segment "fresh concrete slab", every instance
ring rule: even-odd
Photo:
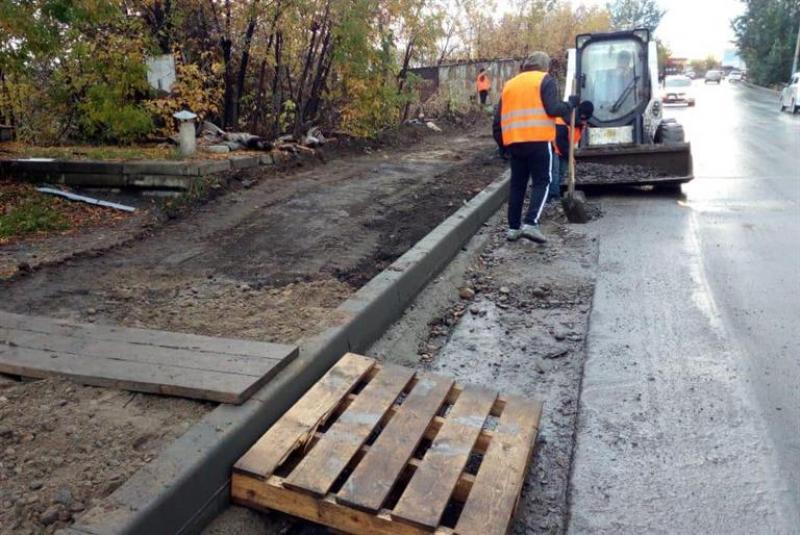
[[[649,533],[667,530],[674,533],[796,533],[786,516],[788,491],[780,482],[773,449],[743,377],[740,350],[726,330],[709,288],[692,213],[668,198],[618,198],[604,201],[605,217],[590,226],[600,239],[599,271],[587,345],[588,352],[581,396],[571,490],[570,533]]]

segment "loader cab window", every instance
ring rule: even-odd
[[[584,77],[584,81],[581,91],[581,99],[594,102],[594,118],[600,122],[611,122],[622,118],[636,110],[639,105],[650,98],[647,94],[646,65],[643,44],[635,39],[615,39],[591,42],[581,49],[581,61],[580,70]]]

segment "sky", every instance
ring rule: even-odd
[[[655,34],[668,45],[674,57],[686,57],[690,59],[701,59],[711,55],[721,59],[724,50],[734,48],[731,42],[733,35],[730,25],[731,20],[743,12],[745,4],[740,0],[658,0],[661,7],[667,11]],[[606,5],[606,0],[572,0],[573,5]],[[498,2],[503,5],[504,0]]]
[[[739,0],[661,0],[660,4],[667,12],[655,34],[666,42],[674,57],[703,58],[711,54],[721,59],[723,50],[736,47],[730,42],[734,37],[730,21],[744,11],[744,3]]]

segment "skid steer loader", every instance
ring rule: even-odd
[[[581,186],[631,185],[651,185],[667,188],[675,188],[693,179],[692,160],[690,144],[685,142],[683,128],[673,119],[664,119],[658,88],[658,68],[656,43],[646,28],[628,31],[577,35],[575,49],[569,49],[565,93],[565,101],[575,81],[579,99],[593,101],[595,114],[590,120],[575,155],[577,166],[576,185]]]

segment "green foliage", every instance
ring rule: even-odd
[[[11,208],[8,212],[0,214],[0,239],[47,230],[64,230],[70,227],[67,220],[53,205],[49,200],[37,196],[25,198],[23,202]]]
[[[176,80],[169,95],[148,100],[145,104],[157,124],[158,132],[165,137],[174,133],[174,113],[184,109],[188,109],[197,114],[200,120],[216,116],[219,112],[222,95],[222,89],[219,64],[212,64],[208,65],[209,72],[203,72],[198,64],[178,62],[176,66]]]
[[[798,28],[800,24],[800,4],[795,0],[745,0],[746,10],[743,15],[734,20],[732,24],[739,50],[747,65],[749,78],[756,83],[767,86],[779,84],[786,81],[790,75]]]
[[[672,53],[668,46],[660,39],[656,39],[656,43],[658,60],[658,65],[660,69],[664,69],[672,55]]]
[[[628,30],[636,28],[647,28],[653,31],[658,27],[665,13],[659,6],[656,0],[614,0],[607,4],[607,8],[611,14],[611,22],[614,29],[619,30]]]
[[[125,101],[119,93],[118,87],[108,84],[100,84],[88,88],[86,99],[79,105],[80,115],[79,123],[85,138],[101,141],[128,144],[148,134],[153,129],[153,122],[150,114],[139,105]]]
[[[0,113],[13,119],[22,140],[40,143],[57,143],[68,137],[78,140],[129,143],[152,131],[152,121],[141,100],[149,91],[144,63],[144,53],[148,47],[137,20],[127,18],[114,0],[0,0],[0,27],[12,36],[0,45],[0,67],[4,80],[0,101]]]
[[[293,100],[288,100],[283,103],[281,112],[278,121],[280,132],[285,132],[290,129],[291,125],[295,124],[297,107]]]

